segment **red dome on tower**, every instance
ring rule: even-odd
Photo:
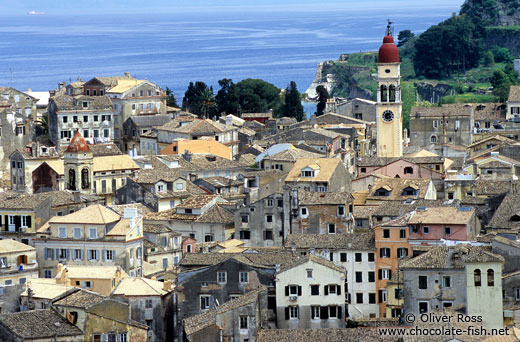
[[[400,63],[399,51],[397,47],[394,43],[394,38],[389,34],[384,37],[383,41],[383,45],[380,47],[378,57],[378,63]]]
[[[79,130],[77,130],[66,150],[66,152],[88,152],[91,150],[90,149],[86,142],[80,133]]]

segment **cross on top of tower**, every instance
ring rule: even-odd
[[[388,24],[387,25],[387,29],[386,34],[387,36],[391,36],[392,34],[392,30],[393,32],[391,25],[395,22],[391,22],[390,19],[387,19]]]

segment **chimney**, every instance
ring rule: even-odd
[[[232,126],[233,124],[232,116],[231,115],[227,115],[229,116],[226,116],[225,121],[226,126]]]
[[[75,191],[71,194],[73,194],[73,199],[74,203],[81,203],[80,191],[79,193],[79,191]]]
[[[171,280],[166,280],[165,282],[164,280],[163,286],[163,290],[166,291],[171,291]]]
[[[190,153],[187,149],[185,152],[185,153],[182,154],[182,156],[187,162],[191,162],[192,160],[192,156],[191,151]]]

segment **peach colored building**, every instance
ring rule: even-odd
[[[188,151],[193,154],[212,154],[230,160],[232,159],[233,150],[225,145],[219,142],[212,139],[205,140],[182,140],[176,141],[169,145],[163,148],[160,152],[161,155],[169,155],[182,154]]]
[[[387,293],[386,287],[395,272],[398,272],[399,259],[411,255],[411,248],[408,242],[408,222],[411,215],[407,214],[378,226],[374,228],[375,236],[376,258],[375,257],[377,275],[376,280],[377,299],[379,306],[379,317],[386,317]],[[392,315],[398,316],[401,311],[392,311]]]

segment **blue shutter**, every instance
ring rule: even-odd
[[[82,248],[80,251],[80,260],[83,260],[84,258],[84,251]]]
[[[52,259],[50,260],[54,259],[54,249],[50,248],[48,248],[49,259]]]
[[[46,260],[48,257],[48,248],[44,248],[44,259]]]
[[[106,253],[105,249],[102,249],[101,251],[102,261],[105,261]]]
[[[70,258],[70,249],[66,249],[66,259],[69,260]]]
[[[99,250],[95,250],[97,251],[96,255],[96,259],[94,260],[98,261],[99,260],[99,256],[100,252]]]
[[[56,252],[55,256],[56,260],[59,260],[59,248],[56,248],[55,254]]]
[[[116,261],[116,250],[112,250],[112,255],[113,261]]]

